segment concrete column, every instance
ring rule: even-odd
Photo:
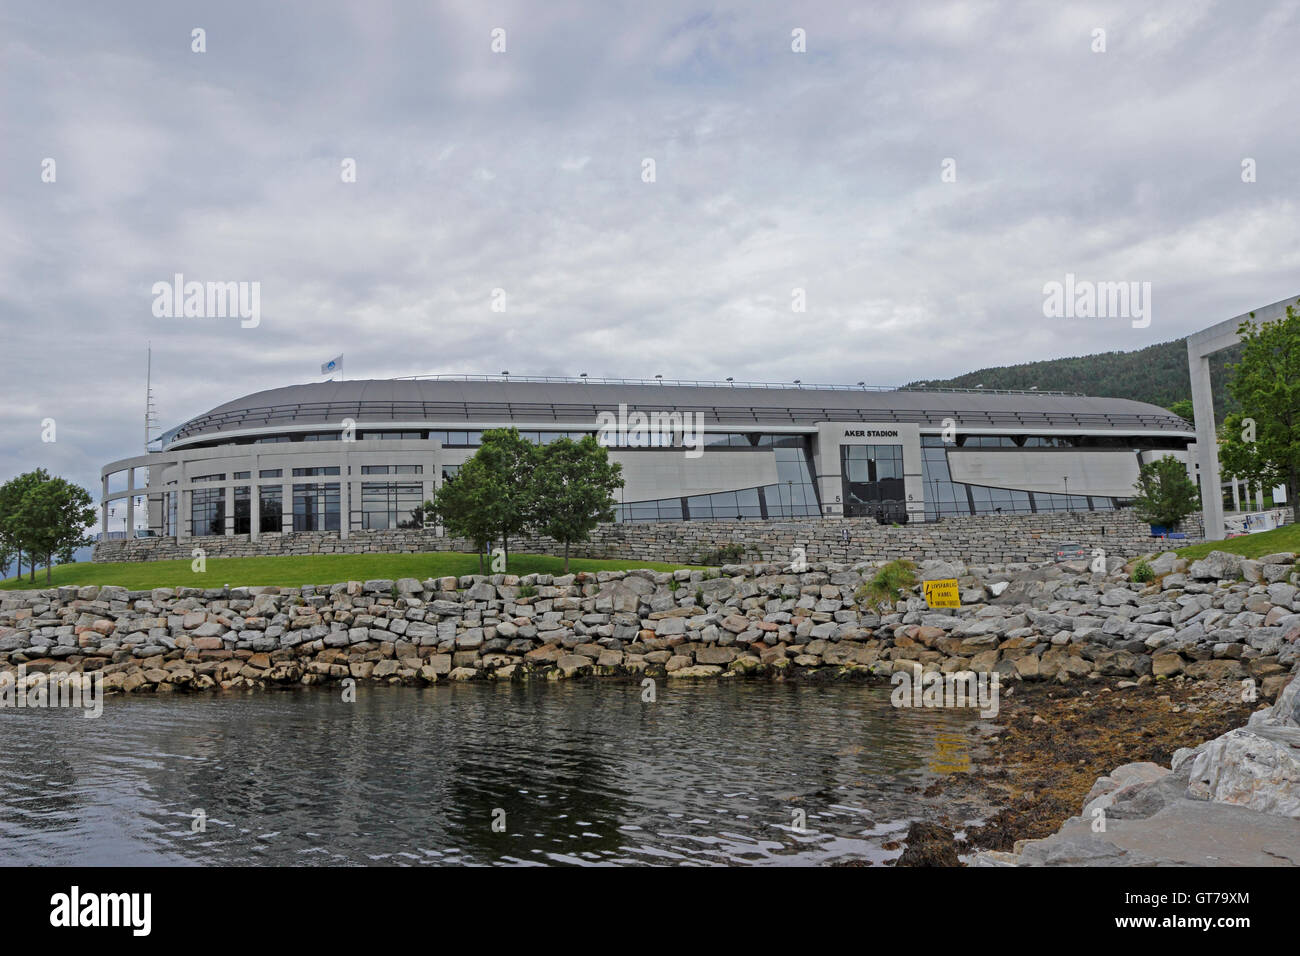
[[[1234,478],[1231,483],[1232,490],[1233,506],[1234,511],[1241,511],[1239,495],[1239,484],[1238,480]]]
[[[292,482],[282,483],[282,532],[287,533],[292,531],[293,527],[293,506],[292,491],[293,487]]]
[[[350,532],[352,491],[351,456],[345,451],[342,456],[342,464],[340,470],[341,485],[340,490],[340,540],[347,540]]]
[[[176,532],[178,541],[190,538],[189,522],[192,498],[191,491],[184,489],[189,479],[186,459],[182,456],[177,463],[178,472]]]
[[[101,479],[102,488],[101,499],[101,534],[103,539],[107,541],[108,535],[108,510],[109,506],[107,500],[109,492],[109,479],[107,475],[103,475]]]
[[[258,542],[260,538],[260,458],[255,452],[251,457],[251,466],[249,486],[250,532],[250,542]]]
[[[135,469],[132,467],[127,469],[127,486],[128,496],[126,500],[126,532],[125,536],[128,540],[132,538],[134,533],[134,513]]]
[[[224,488],[225,511],[223,532],[226,537],[233,536],[235,518],[234,514],[235,504],[235,487],[232,480]]]
[[[1208,356],[1195,354],[1189,341],[1189,366],[1197,439],[1197,453],[1200,459],[1201,494],[1205,536],[1207,540],[1221,540],[1225,537],[1221,487],[1221,476],[1218,458],[1216,433]]]

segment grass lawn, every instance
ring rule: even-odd
[[[1221,541],[1207,542],[1178,549],[1176,553],[1184,558],[1201,558],[1216,550],[1240,555],[1250,558],[1281,552],[1300,552],[1300,524],[1289,524],[1271,531],[1246,535]]]
[[[450,552],[408,554],[360,554],[235,558],[208,558],[204,574],[193,573],[189,559],[95,564],[84,562],[55,566],[49,586],[94,584],[122,586],[135,591],[161,587],[282,586],[320,585],[356,580],[436,577],[479,573],[478,555]],[[646,568],[665,571],[687,566],[641,561],[580,559],[570,560],[570,572]],[[521,575],[532,573],[562,574],[563,557],[519,554],[510,556],[509,573]],[[0,581],[0,590],[47,588],[44,570],[38,569],[35,583],[13,579]]]

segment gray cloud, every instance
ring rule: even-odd
[[[349,378],[457,371],[895,383],[1006,363],[1146,345],[1298,292],[1294,51],[1300,28],[1297,3],[893,4],[657,4],[521,3],[477,4],[6,4],[0,10],[4,95],[0,102],[0,306],[6,371],[0,419],[1,477],[42,464],[94,487],[100,465],[141,447],[144,342],[153,341],[159,413],[168,426],[246,392],[316,378],[317,364],[344,351]],[[1041,286],[1064,275],[1154,283],[1154,322],[1144,330],[1120,320],[1044,320]],[[260,281],[263,319],[255,330],[231,320],[154,318],[150,286],[179,272],[190,279]],[[190,53],[190,28],[206,28],[208,53]],[[489,32],[506,27],[508,52],[491,54]],[[792,288],[807,289],[808,313],[790,313]],[[1256,158],[1260,181],[1242,184],[1240,161]],[[790,53],[792,28],[807,30],[808,53]],[[40,182],[42,158],[57,159],[58,183]],[[342,158],[357,159],[358,183],[340,182]],[[58,443],[40,442],[41,419],[58,421]],[[1107,53],[1089,51],[1093,28],[1107,29]],[[488,310],[495,287],[509,294],[505,315]],[[957,160],[957,183],[939,181],[943,158]],[[656,159],[657,182],[640,181],[642,158]]]

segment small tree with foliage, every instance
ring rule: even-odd
[[[46,569],[46,583],[50,583],[55,555],[70,554],[73,549],[89,543],[84,531],[94,520],[95,515],[90,494],[86,490],[59,477],[55,477],[28,490],[22,498],[18,520],[30,554],[43,556]]]
[[[23,537],[27,532],[27,525],[21,518],[22,500],[29,491],[50,479],[49,473],[40,468],[17,476],[0,486],[0,543],[17,556],[17,578],[22,576],[23,553],[27,552],[31,580],[35,581],[35,569],[36,553],[30,550],[30,542]]]
[[[1262,457],[1259,443],[1251,439],[1251,431],[1256,427],[1244,422],[1244,415],[1234,413],[1227,417],[1220,429],[1218,451],[1222,477],[1246,482],[1248,493],[1261,486],[1271,488],[1285,480],[1285,476],[1275,464]]]
[[[440,521],[449,535],[468,539],[474,542],[479,555],[480,574],[484,572],[484,552],[494,537],[501,520],[498,510],[498,502],[502,492],[501,478],[476,457],[463,463],[456,475],[445,480],[432,501],[425,503],[426,524]]]
[[[492,511],[497,523],[496,533],[500,536],[507,565],[509,558],[509,537],[524,532],[532,525],[535,517],[534,479],[539,457],[539,447],[521,437],[516,428],[487,430],[483,433],[481,446],[472,459],[477,461],[493,475],[493,485],[497,489]]]
[[[569,571],[570,543],[587,540],[598,523],[613,521],[616,502],[612,493],[625,485],[620,464],[610,462],[607,449],[599,444],[592,434],[577,441],[563,437],[543,447],[534,477],[535,496],[533,506],[538,530],[564,545],[564,573]]]
[[[1260,325],[1249,319],[1239,327],[1243,348],[1241,362],[1231,366],[1228,389],[1241,406],[1243,416],[1254,420],[1253,434],[1240,430],[1225,435],[1225,451],[1233,462],[1239,445],[1254,444],[1251,454],[1262,464],[1258,484],[1285,484],[1289,502],[1295,502],[1300,491],[1300,314],[1294,305],[1287,307],[1285,319]]]
[[[1140,519],[1152,525],[1174,529],[1199,507],[1199,498],[1195,484],[1187,475],[1185,464],[1172,456],[1167,456],[1141,465],[1133,507]]]
[[[1168,406],[1170,412],[1188,422],[1194,424],[1194,407],[1193,402],[1189,399],[1185,399],[1174,402]]]

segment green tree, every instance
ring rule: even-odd
[[[88,543],[84,530],[94,521],[95,514],[90,494],[86,490],[59,477],[55,477],[31,487],[24,493],[13,521],[19,539],[25,542],[29,554],[43,557],[47,574],[47,584],[51,582],[52,566],[56,555]]]
[[[1189,399],[1184,399],[1171,403],[1168,407],[1169,411],[1188,422],[1194,424],[1195,420],[1194,415],[1194,407],[1193,402]]]
[[[17,576],[22,577],[23,553],[27,552],[31,580],[35,581],[35,566],[36,554],[29,549],[29,543],[22,537],[25,526],[20,517],[22,501],[27,492],[42,483],[50,480],[50,475],[42,468],[12,478],[0,488],[0,544],[17,555]]]
[[[456,475],[445,480],[432,501],[425,503],[426,525],[439,521],[449,535],[468,539],[474,542],[479,555],[480,573],[484,571],[484,552],[495,535],[500,523],[497,503],[503,490],[500,476],[493,472],[476,456],[463,463]]]
[[[620,464],[609,462],[607,449],[599,444],[592,434],[577,441],[567,438],[559,439],[543,447],[534,477],[535,497],[533,506],[538,530],[564,545],[564,572],[568,573],[571,542],[587,540],[599,522],[613,520],[616,502],[612,493],[625,485]]]
[[[1135,512],[1140,519],[1150,524],[1174,529],[1200,506],[1195,483],[1188,477],[1185,464],[1172,456],[1167,455],[1159,459],[1143,464],[1140,469],[1133,506]]]
[[[1250,492],[1261,486],[1271,488],[1285,480],[1276,465],[1261,456],[1259,443],[1251,438],[1255,426],[1245,421],[1245,416],[1235,412],[1227,417],[1220,428],[1218,450],[1221,474],[1224,479],[1234,479],[1245,481]]]
[[[1232,375],[1227,387],[1242,409],[1241,429],[1226,434],[1220,453],[1226,454],[1234,469],[1253,462],[1257,482],[1270,486],[1281,483],[1286,486],[1289,502],[1295,502],[1300,491],[1300,314],[1294,306],[1287,306],[1285,319],[1260,325],[1249,319],[1239,327],[1243,348],[1240,362],[1229,367]],[[1240,448],[1252,444],[1254,449]]]
[[[478,460],[494,477],[496,497],[492,507],[507,564],[509,559],[509,537],[524,532],[533,524],[535,517],[534,477],[539,458],[539,446],[522,438],[516,428],[487,430],[483,433],[481,446],[472,460]]]

